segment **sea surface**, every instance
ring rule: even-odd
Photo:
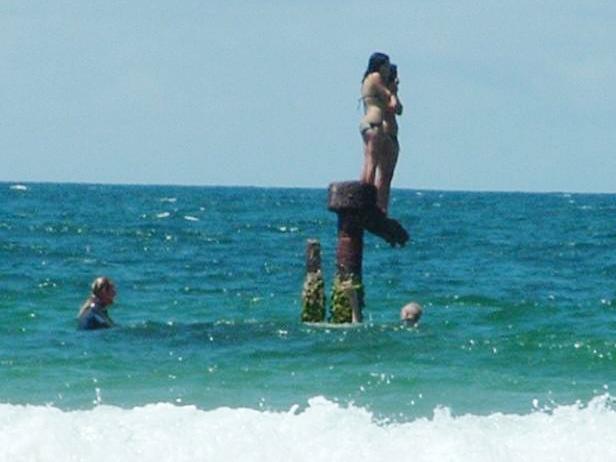
[[[246,188],[0,183],[0,461],[95,460],[262,460],[359,461],[616,460],[616,297],[616,195],[485,193],[394,190],[390,212],[411,232],[412,242],[404,248],[394,248],[367,234],[364,251],[365,323],[358,326],[304,325],[299,320],[307,238],[320,239],[328,295],[335,270],[336,216],[326,209],[327,190]],[[107,274],[117,284],[118,296],[110,312],[118,327],[92,332],[77,331],[75,317],[94,277]],[[417,329],[399,325],[399,308],[411,300],[422,304],[425,312]]]

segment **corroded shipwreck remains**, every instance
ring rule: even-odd
[[[307,241],[306,256],[306,274],[302,294],[302,307],[301,320],[304,322],[322,322],[325,318],[325,296],[324,283],[321,266],[320,243],[316,240],[311,239]]]
[[[376,205],[376,188],[372,185],[353,181],[333,183],[329,186],[328,208],[338,215],[338,234],[336,254],[336,273],[333,284],[330,322],[341,323],[361,322],[364,303],[364,287],[362,281],[363,242],[364,230],[381,237],[392,246],[404,246],[409,239],[407,231],[395,220],[387,217]],[[304,290],[302,320],[309,317],[306,313],[319,311],[314,308],[314,300],[322,300],[314,294],[320,294],[317,288],[323,292],[322,275],[320,269],[320,252],[319,263],[318,280],[316,275],[311,279],[310,268],[308,268]],[[318,322],[310,317],[310,321]]]

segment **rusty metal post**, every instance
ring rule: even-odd
[[[325,317],[325,301],[324,282],[321,269],[321,261],[320,244],[318,240],[310,239],[307,241],[306,254],[306,275],[303,287],[302,296],[302,307],[301,320],[304,322],[322,322]]]
[[[329,188],[328,208],[338,214],[338,238],[336,254],[336,274],[332,290],[331,322],[338,323],[361,322],[364,303],[364,293],[362,280],[363,241],[366,210],[374,208],[376,203],[376,188],[372,185],[354,181],[348,182],[332,183]]]

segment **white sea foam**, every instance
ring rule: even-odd
[[[16,185],[11,185],[10,188],[12,190],[23,191],[27,191],[28,189],[28,187],[24,185],[20,184],[14,184]]]
[[[488,416],[467,415],[454,418],[447,409],[436,409],[432,418],[421,418],[408,423],[376,423],[371,413],[361,408],[339,406],[320,397],[311,399],[307,408],[300,413],[296,406],[287,412],[267,412],[248,409],[221,408],[209,411],[200,410],[192,406],[177,406],[170,404],[156,404],[130,409],[101,405],[91,410],[65,412],[53,407],[0,404],[0,460],[13,462],[74,460],[85,461],[293,461],[525,461],[582,461],[587,462],[616,460],[616,439],[612,436],[616,423],[616,413],[610,405],[611,398],[607,395],[593,399],[587,406],[561,406],[548,413],[536,411],[526,415],[493,414]]]

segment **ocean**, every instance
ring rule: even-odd
[[[411,242],[405,248],[394,248],[367,234],[364,247],[365,323],[356,326],[304,325],[299,320],[307,238],[320,239],[327,294],[330,290],[335,268],[336,215],[328,211],[326,190],[229,187],[134,186],[0,183],[0,461],[197,461],[343,461],[409,460],[416,461],[616,461],[616,409],[613,396],[616,376],[616,195],[546,194],[393,190],[390,211],[411,233]],[[110,312],[117,328],[89,332],[77,331],[75,317],[94,277],[108,275],[117,285],[118,297]],[[421,303],[425,311],[418,328],[400,326],[399,309],[410,300]]]

